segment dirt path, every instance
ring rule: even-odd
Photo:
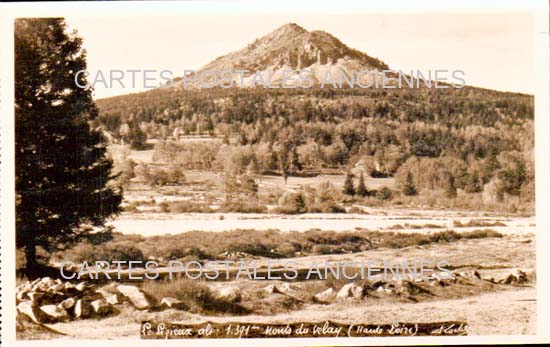
[[[370,306],[368,298],[360,306],[355,303],[341,303],[329,305],[310,305],[299,311],[269,316],[250,315],[238,317],[207,317],[189,313],[185,320],[186,323],[198,323],[208,320],[216,322],[258,322],[285,323],[295,321],[319,322],[330,320],[346,323],[392,323],[397,321],[404,322],[428,322],[462,320],[469,323],[469,335],[522,334],[536,334],[536,288],[529,287],[487,294],[455,300],[447,300],[418,303],[377,303]],[[154,318],[170,320],[170,311],[146,314],[129,309],[117,316],[101,320],[86,320],[54,324],[49,327],[66,334],[62,339],[98,339],[119,339],[124,338],[137,339],[140,327],[139,320],[143,318],[150,319]]]

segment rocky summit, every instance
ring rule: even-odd
[[[307,70],[311,72],[309,77],[314,84],[319,84],[329,72],[333,75],[342,70],[347,76],[351,76],[353,72],[362,71],[379,71],[389,69],[385,63],[360,51],[349,47],[332,35],[324,31],[308,31],[295,23],[291,23],[282,26],[270,33],[258,39],[239,50],[219,57],[196,72],[200,74],[207,71],[242,70],[248,70],[241,76],[234,73],[233,80],[245,77],[242,86],[251,86],[254,74],[260,72],[265,79],[268,71],[273,73],[269,75],[270,83],[278,83],[284,70],[295,71],[295,73],[285,73],[289,80],[296,79],[299,71]],[[180,87],[184,86],[184,81],[179,81],[175,85]]]

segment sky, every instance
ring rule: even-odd
[[[88,69],[94,77],[99,69],[106,74],[110,70],[171,70],[173,77],[182,75],[184,70],[197,70],[217,57],[242,48],[256,39],[287,23],[294,22],[308,30],[324,30],[335,36],[348,46],[362,51],[387,63],[391,69],[407,71],[414,70],[426,71],[440,69],[464,71],[466,84],[475,86],[505,91],[534,93],[533,74],[534,27],[532,15],[525,11],[436,12],[422,13],[418,11],[403,13],[392,11],[369,11],[365,9],[333,11],[299,9],[295,11],[223,11],[215,10],[179,12],[165,15],[155,12],[147,16],[142,13],[130,16],[67,16],[67,22],[71,29],[76,29],[84,41],[83,45],[87,52]],[[95,85],[94,98],[100,98],[146,90],[141,79],[131,89],[130,74],[125,73],[125,89],[115,83],[111,89],[100,83]]]

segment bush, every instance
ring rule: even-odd
[[[346,195],[350,195],[351,196],[355,195],[356,192],[353,181],[353,177],[351,173],[349,171],[346,176],[343,189],[343,193]]]
[[[335,201],[341,195],[330,182],[324,182],[315,189],[308,187],[304,188],[300,191],[295,193],[286,193],[279,201],[279,206],[274,210],[278,213],[290,214],[307,213],[345,213],[345,209]]]
[[[244,242],[238,244],[232,245],[228,247],[228,252],[239,252],[247,254],[254,256],[260,256],[270,258],[278,258],[281,256],[275,251],[276,246],[268,244],[252,243]]]
[[[64,251],[62,255],[61,255],[63,259],[69,260],[75,263],[80,263],[84,262],[93,263],[97,261],[105,261],[109,262],[116,261],[141,261],[145,263],[146,259],[141,250],[130,241],[113,241],[100,245],[94,245],[90,243],[84,242],[77,244],[71,249]]]
[[[457,220],[453,221],[453,226],[457,228],[464,227],[487,227],[502,226],[506,226],[506,224],[500,221],[490,222],[482,220],[470,220],[467,222],[463,223]]]
[[[223,212],[229,212],[250,213],[263,213],[267,212],[267,207],[258,203],[254,201],[236,201],[232,200],[234,201],[224,202],[219,209]]]
[[[408,172],[407,174],[405,183],[403,187],[403,193],[407,196],[412,196],[417,195],[417,191],[415,186],[414,185],[413,177],[412,176],[411,172]]]
[[[356,206],[352,206],[349,210],[348,212],[350,213],[359,214],[364,213],[364,210],[361,208]]]
[[[292,257],[296,255],[297,249],[294,244],[293,244],[289,242],[285,242],[276,247],[276,252],[284,257]]]
[[[208,286],[195,280],[185,279],[178,279],[176,280],[154,281],[145,281],[142,285],[141,289],[158,303],[165,297],[172,297],[181,300],[188,306],[188,310],[195,313],[221,312],[235,314],[241,314],[248,313],[248,310],[238,304],[223,300],[215,296]]]
[[[306,202],[306,198],[302,192],[295,193],[290,193],[286,194],[280,199],[278,208],[276,208],[276,212],[280,213],[289,214],[299,214],[307,212]]]
[[[191,200],[182,200],[184,201],[164,202],[161,205],[161,209],[163,212],[180,213],[189,213],[193,212],[204,213],[209,213],[214,211],[207,205],[203,203],[190,201]]]
[[[381,189],[377,191],[375,196],[376,196],[377,199],[387,201],[385,200],[390,200],[392,197],[392,191],[387,187],[382,187]]]
[[[344,213],[346,212],[345,208],[341,206],[336,203],[330,202],[326,202],[324,203],[316,203],[308,207],[308,212],[313,213]]]
[[[123,210],[126,212],[135,213],[133,212],[138,212],[138,209],[136,204],[132,202],[133,203],[129,203],[123,207]]]
[[[166,258],[170,260],[175,260],[184,259],[188,261],[193,260],[198,260],[213,259],[213,256],[205,252],[201,249],[197,247],[186,248],[182,248],[177,246],[175,246],[167,251],[166,252]]]
[[[182,168],[176,165],[172,165],[167,169],[166,174],[166,182],[169,184],[180,185],[184,183],[185,183],[185,175]]]

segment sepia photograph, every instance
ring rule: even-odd
[[[10,20],[13,49],[13,106],[2,96],[0,106],[13,112],[14,199],[1,198],[14,212],[14,229],[2,230],[2,251],[12,249],[13,259],[2,268],[13,267],[14,281],[2,302],[14,301],[12,318],[17,341],[139,340],[186,339],[185,343],[215,343],[216,339],[269,339],[274,347],[278,340],[302,338],[295,345],[313,345],[318,338],[334,338],[334,344],[360,344],[355,338],[427,337],[450,338],[480,336],[532,336],[540,334],[537,269],[543,256],[537,253],[539,226],[535,196],[536,162],[549,160],[535,155],[536,70],[537,31],[534,8],[409,11],[381,10],[356,3],[308,10],[304,4],[259,4],[175,2],[150,12],[124,12],[92,7],[88,11],[18,12]],[[4,240],[10,232],[14,243]]]

